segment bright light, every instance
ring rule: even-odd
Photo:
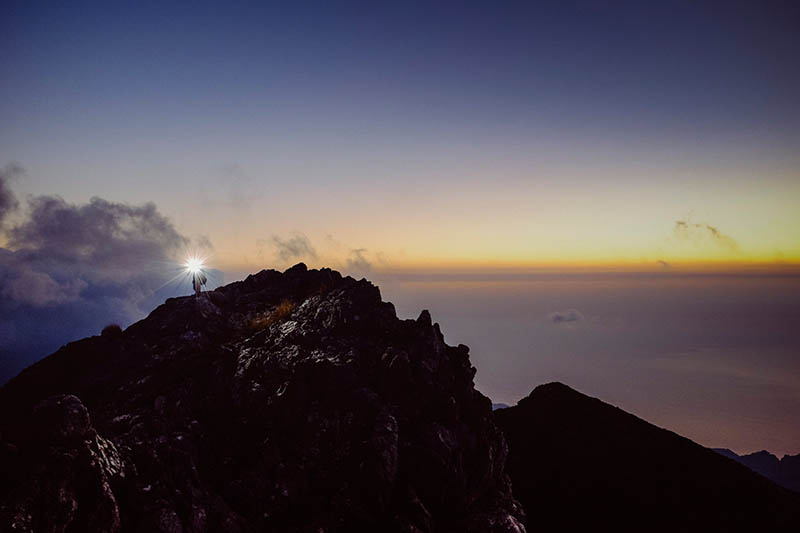
[[[186,260],[185,265],[187,272],[192,274],[196,274],[202,271],[204,266],[203,260],[199,258],[195,257],[191,257]]]

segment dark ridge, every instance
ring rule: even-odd
[[[561,383],[550,383],[536,388],[516,406],[494,411],[494,417],[506,436],[510,451],[506,469],[511,477],[514,494],[529,514],[529,527],[537,526],[545,531],[587,531],[591,530],[634,531],[800,531],[800,498],[736,463],[675,433],[659,428],[602,401],[582,394]]]

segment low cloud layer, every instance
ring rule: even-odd
[[[555,324],[580,322],[584,320],[584,316],[576,309],[568,309],[561,311],[555,311],[548,314],[548,318]]]
[[[180,288],[164,284],[179,271],[178,257],[191,244],[152,203],[134,206],[93,198],[88,203],[76,205],[54,196],[40,196],[29,199],[27,217],[5,230],[6,248],[0,248],[0,352],[1,358],[0,381],[71,340],[99,332],[104,325],[114,321],[124,326],[137,319]],[[4,174],[0,179],[0,192],[11,193]],[[201,239],[200,245],[211,247],[207,239]]]

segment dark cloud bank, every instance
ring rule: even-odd
[[[0,226],[6,245],[0,249],[0,383],[4,382],[22,369],[71,340],[98,333],[108,323],[118,323],[125,326],[142,317],[165,298],[183,290],[178,283],[166,283],[180,271],[176,259],[190,243],[152,203],[134,206],[93,198],[87,204],[73,205],[56,196],[41,196],[28,199],[29,214],[14,225],[9,224],[8,214],[19,207],[19,203],[8,184],[13,174],[22,174],[20,167],[8,166],[0,173]]]

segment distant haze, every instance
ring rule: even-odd
[[[477,367],[476,386],[494,401],[513,405],[539,384],[557,380],[602,399],[707,446],[724,446],[741,453],[767,449],[779,455],[800,452],[800,275],[652,275],[587,273],[572,275],[530,275],[528,279],[428,281],[381,280],[382,296],[395,303],[400,316],[416,317],[422,307],[430,309],[434,320],[440,323],[448,343],[470,345],[472,363]],[[554,320],[554,313],[570,309],[581,312],[574,320]]]

